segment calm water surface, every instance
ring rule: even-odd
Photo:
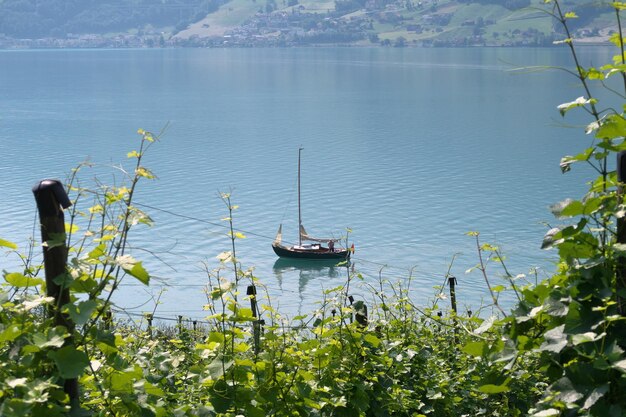
[[[0,213],[0,237],[17,242],[23,250],[36,227],[32,184],[45,177],[65,178],[72,167],[87,159],[97,164],[93,172],[86,171],[82,179],[87,185],[97,173],[104,182],[120,181],[112,165],[130,166],[125,154],[138,146],[137,128],[158,132],[168,126],[161,140],[147,155],[146,163],[159,177],[157,181],[143,183],[137,200],[157,223],[152,229],[138,229],[133,239],[134,256],[143,260],[155,278],[149,289],[128,281],[117,297],[118,305],[136,313],[151,311],[160,288],[166,288],[157,315],[203,317],[205,266],[217,267],[216,255],[230,247],[220,220],[227,212],[217,193],[232,190],[234,202],[239,205],[234,224],[248,236],[237,247],[238,256],[267,286],[274,302],[288,315],[312,311],[324,290],[344,283],[346,271],[321,265],[294,265],[277,262],[270,245],[279,224],[284,223],[284,239],[295,240],[297,226],[296,185],[297,149],[303,147],[303,220],[310,234],[339,236],[349,227],[356,247],[355,266],[369,284],[382,276],[393,281],[406,278],[413,268],[412,286],[417,303],[428,303],[456,254],[451,271],[459,279],[458,296],[462,305],[475,306],[488,297],[481,275],[464,271],[476,264],[475,242],[464,233],[471,230],[481,231],[481,239],[499,245],[508,256],[508,265],[513,273],[525,273],[536,265],[550,272],[555,254],[538,249],[548,222],[555,222],[546,207],[566,197],[579,197],[590,174],[583,169],[562,176],[558,164],[561,156],[582,150],[589,142],[577,125],[584,119],[560,118],[555,106],[582,95],[573,79],[560,72],[510,71],[520,66],[571,65],[566,49],[398,49],[314,48],[306,49],[233,49],[0,51],[0,181],[3,195]],[[598,48],[582,52],[583,63],[605,63],[611,51]],[[2,254],[0,268],[12,270],[18,265],[14,257]],[[493,268],[492,279],[499,283],[498,270]]]

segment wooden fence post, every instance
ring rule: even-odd
[[[253,332],[254,346],[255,354],[258,354],[260,351],[260,337],[262,330],[261,325],[264,324],[264,321],[258,319],[258,308],[256,296],[256,288],[253,284],[247,287],[247,295],[250,296],[250,299],[252,314],[255,319],[252,323],[253,327]]]
[[[455,314],[457,314],[456,294],[455,287],[456,283],[457,285],[457,278],[453,276],[449,276],[448,279],[450,290],[451,307]]]
[[[62,183],[57,180],[45,179],[36,184],[32,189],[38,208],[43,246],[43,254],[47,296],[54,298],[54,303],[48,307],[48,315],[54,319],[55,325],[65,327],[71,336],[75,327],[69,315],[62,313],[62,307],[70,302],[70,291],[66,285],[68,249],[66,245],[65,223],[63,209],[68,208],[71,203]],[[79,393],[78,380],[74,378],[64,380],[64,390],[68,395],[73,407],[78,406]],[[65,340],[65,346],[73,345],[74,341],[72,336]]]
[[[453,319],[454,329],[454,337],[455,345],[458,345],[459,341],[458,335],[457,318],[456,288],[455,287],[457,283],[457,279],[453,276],[449,276],[448,279],[450,290],[451,307],[454,313]]]

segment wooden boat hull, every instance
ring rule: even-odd
[[[288,247],[281,245],[273,244],[272,247],[277,256],[284,258],[317,260],[323,260],[336,259],[340,260],[345,259],[349,259],[351,254],[350,250],[341,250],[331,251],[326,248],[314,249],[299,249],[292,247]]]

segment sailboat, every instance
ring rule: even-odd
[[[303,148],[299,148],[298,159],[298,214],[299,236],[298,243],[291,246],[286,246],[282,244],[282,224],[280,225],[275,239],[272,244],[272,248],[277,255],[282,258],[303,259],[317,259],[321,260],[334,259],[349,259],[350,255],[353,251],[354,245],[349,249],[335,247],[335,243],[339,243],[340,239],[328,238],[315,238],[308,235],[302,223],[301,208],[301,183],[300,179],[301,155]],[[313,242],[311,243],[303,243],[305,242]]]

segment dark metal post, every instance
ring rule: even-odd
[[[50,315],[55,318],[55,324],[66,326],[69,330],[74,326],[69,322],[69,318],[61,314],[61,307],[70,301],[69,289],[64,286],[68,250],[65,241],[65,226],[63,208],[68,208],[71,204],[62,184],[57,180],[43,180],[34,186],[33,190],[39,213],[43,246],[44,265],[46,280],[47,295],[55,298],[55,303],[49,310]]]
[[[74,324],[68,315],[62,313],[62,307],[70,302],[70,294],[69,289],[66,285],[67,270],[66,268],[68,252],[66,244],[65,226],[63,209],[70,207],[71,203],[62,183],[58,180],[46,179],[36,184],[32,189],[37,206],[39,214],[43,247],[43,254],[47,296],[53,297],[55,301],[48,309],[49,316],[54,318],[55,325],[66,327],[71,335],[74,330]],[[72,404],[76,404],[79,397],[78,380],[74,378],[64,380],[64,390],[68,395]],[[72,345],[74,338],[70,337],[65,341],[65,345]]]
[[[148,333],[150,337],[152,337],[153,319],[153,315],[152,313],[148,313],[147,312],[146,317],[148,328]]]
[[[457,280],[455,276],[450,276],[448,279],[450,289],[451,307],[455,314],[457,313],[456,295],[455,290],[455,285],[457,284]]]
[[[178,319],[179,335],[182,335],[183,331],[183,326],[182,322],[183,320],[183,316],[179,314]]]
[[[622,316],[626,316],[626,258],[620,256],[617,261],[616,274],[616,288],[618,311]],[[619,198],[619,203],[624,203],[623,199],[624,187],[622,184],[626,183],[626,151],[620,151],[617,156],[617,175],[620,186],[618,190]],[[626,243],[626,219],[622,218],[617,218],[617,235],[616,237],[617,243]]]
[[[112,328],[113,320],[112,312],[109,310],[107,310],[104,314],[104,326],[106,330],[110,330]]]
[[[257,292],[256,291],[256,287],[253,285],[251,285],[247,287],[247,295],[250,296],[250,300],[252,313],[253,317],[258,317],[257,305],[256,296]]]
[[[253,284],[247,287],[247,295],[250,296],[250,299],[252,314],[255,319],[252,324],[253,326],[253,334],[255,354],[258,354],[260,351],[260,341],[261,327],[262,321],[258,319],[258,309],[256,297],[256,288]]]

